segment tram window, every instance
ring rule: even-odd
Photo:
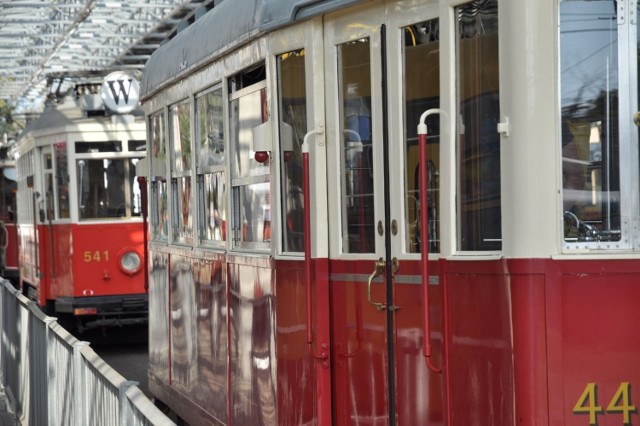
[[[298,50],[277,56],[278,78],[279,115],[281,121],[280,136],[280,159],[281,169],[280,188],[282,203],[282,247],[285,252],[303,252],[304,223],[302,158],[301,147],[304,136],[307,132],[307,120],[305,70],[305,50]]]
[[[142,140],[129,140],[127,143],[127,147],[129,152],[135,152],[146,151],[146,141]]]
[[[458,249],[465,251],[501,250],[501,232],[500,138],[496,128],[500,117],[499,92],[498,0],[475,0],[457,7],[457,42],[458,108],[460,119],[458,123],[458,233]]]
[[[128,216],[124,181],[136,179],[131,172],[130,174],[124,159],[79,159],[76,163],[76,171],[78,179],[78,199],[80,219],[89,219],[123,217]]]
[[[129,204],[131,211],[131,216],[139,217],[142,213],[142,205],[141,190],[140,185],[135,175],[136,165],[140,158],[129,158],[128,161],[128,170],[130,171],[129,188],[128,187]]]
[[[200,175],[198,181],[200,189],[200,200],[202,211],[201,239],[213,241],[226,241],[226,227],[227,201],[226,180],[224,171]]]
[[[406,251],[412,253],[420,252],[425,233],[420,228],[420,210],[423,206],[420,200],[419,170],[420,162],[417,134],[417,126],[422,113],[433,108],[440,108],[439,67],[439,29],[438,20],[434,19],[404,28],[404,68],[405,140],[405,186],[406,190],[405,213],[407,226]],[[438,180],[440,167],[439,156],[440,148],[439,127],[440,117],[436,114],[428,116],[426,123],[428,127],[427,144],[428,199],[426,205],[429,223],[428,236],[428,252],[439,252],[439,185]]]
[[[55,169],[57,197],[57,217],[61,219],[70,217],[69,177],[68,170],[68,163],[67,146],[66,142],[54,144],[55,160]]]
[[[260,163],[254,159],[253,142],[253,129],[266,121],[268,117],[264,64],[231,78],[229,82],[232,90],[230,97],[230,139],[233,150],[231,162],[232,195],[233,203],[232,239],[234,247],[261,249],[267,248],[271,239],[270,182],[270,160]],[[248,87],[245,83],[257,81]]]
[[[108,141],[106,142],[75,142],[75,150],[76,154],[92,153],[107,152],[122,152],[122,141]]]
[[[233,187],[234,205],[236,217],[233,224],[234,242],[237,246],[256,247],[248,243],[270,242],[270,215],[269,178],[270,169],[269,160],[265,163],[258,163],[254,158],[252,147],[252,129],[266,120],[266,96],[265,89],[263,88],[232,101],[231,107],[232,121],[231,127],[235,153],[232,183]]]
[[[562,133],[561,137],[563,196],[564,242],[580,242],[620,241],[622,224],[620,175],[619,100],[619,75],[624,69],[618,69],[618,45],[622,42],[618,36],[617,2],[613,0],[589,1],[564,0],[560,4],[560,56]]]
[[[191,179],[190,175],[191,167],[190,106],[188,100],[170,107],[170,128],[171,158],[171,183],[173,203],[172,217],[173,237],[175,241],[187,243],[191,243],[193,238],[193,210],[191,200]]]
[[[341,200],[343,253],[372,253],[375,249],[373,178],[374,174],[372,152],[371,97],[371,75],[370,40],[365,38],[338,46],[339,76],[339,83],[341,102],[340,125],[343,130],[340,143],[341,149]]]
[[[33,199],[34,191],[33,186],[34,162],[34,151],[29,151],[29,152],[20,156],[17,160],[17,174],[18,192],[17,190],[18,220],[21,223],[29,223],[33,222]]]
[[[218,87],[213,90],[196,97],[197,136],[198,140],[197,163],[199,206],[200,233],[199,238],[204,241],[226,241],[227,206],[226,173],[224,129],[224,104],[222,88]]]
[[[158,240],[167,240],[168,236],[168,219],[167,196],[167,188],[166,177],[160,176],[152,176],[150,183],[150,193],[151,213],[150,217],[152,238]],[[157,162],[163,164],[166,162],[166,149],[164,112],[160,111],[151,115],[149,121],[149,129],[151,145],[150,165],[152,170],[154,169],[153,164]]]

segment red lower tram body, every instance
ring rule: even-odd
[[[441,260],[430,264],[431,364],[443,372],[430,371],[424,355],[423,310],[419,262],[403,262],[393,278],[393,309],[379,310],[367,301],[367,281],[372,269],[371,261],[339,261],[315,260],[312,292],[313,344],[308,344],[306,329],[307,309],[303,262],[171,251],[158,247],[151,256],[150,321],[150,390],[192,424],[302,424],[371,425],[396,424],[504,425],[509,424],[548,425],[631,424],[638,421],[638,395],[630,390],[640,387],[639,271],[635,260],[585,261],[538,259],[505,259],[486,261]],[[373,280],[371,299],[385,299],[381,280]]]
[[[142,224],[138,222],[117,224],[68,224],[38,225],[36,234],[33,225],[22,225],[19,230],[20,240],[20,282],[23,293],[34,300],[50,314],[69,321],[81,331],[93,327],[146,323],[148,300],[145,288],[145,277],[141,272],[144,249]],[[125,267],[127,255],[137,257],[137,265]]]

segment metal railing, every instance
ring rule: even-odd
[[[51,426],[68,425],[115,425],[175,425],[139,389],[136,382],[128,381],[102,360],[87,343],[78,340],[57,323],[56,319],[44,315],[35,303],[27,299],[6,280],[0,278],[0,363],[1,383],[4,388],[9,409],[23,425]]]

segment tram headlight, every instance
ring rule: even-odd
[[[133,274],[139,271],[141,267],[141,259],[137,252],[133,251],[125,251],[120,257],[120,267],[124,272],[129,274]]]

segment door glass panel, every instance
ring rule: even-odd
[[[458,174],[459,188],[458,192],[459,226],[458,246],[460,250],[469,251],[501,250],[500,138],[497,129],[500,115],[499,104],[499,83],[498,8],[496,0],[475,0],[456,8],[458,21],[457,40],[458,109],[459,113],[458,132],[459,138],[458,153],[459,157]]]
[[[69,178],[68,167],[67,146],[66,142],[54,144],[55,153],[56,179],[58,205],[57,210],[57,217],[62,219],[71,217],[70,216]]]
[[[356,41],[338,45],[339,89],[341,104],[340,126],[342,130],[340,143],[341,161],[342,243],[342,250],[346,253],[374,253],[374,217],[372,136],[371,115],[371,75],[370,42],[367,37]]]
[[[404,28],[404,65],[405,85],[404,89],[405,117],[405,186],[406,190],[405,213],[407,227],[406,250],[410,253],[420,252],[422,238],[425,234],[420,228],[420,209],[424,207],[419,195],[419,172],[420,162],[417,135],[417,126],[422,113],[433,108],[439,108],[440,103],[439,72],[439,31],[438,20],[435,19]],[[428,129],[427,146],[428,199],[426,204],[429,222],[428,238],[429,242],[429,252],[439,252],[439,207],[438,177],[440,168],[439,159],[440,144],[439,133],[439,114],[427,116],[426,122]]]
[[[567,0],[560,3],[560,66],[562,130],[561,145],[562,157],[564,242],[620,241],[621,231],[618,118],[618,28],[615,0]]]
[[[280,122],[280,144],[282,211],[282,247],[284,252],[303,252],[304,231],[303,226],[304,213],[303,204],[303,183],[301,146],[304,136],[307,132],[307,120],[305,72],[305,51],[301,49],[278,56],[278,82]]]

